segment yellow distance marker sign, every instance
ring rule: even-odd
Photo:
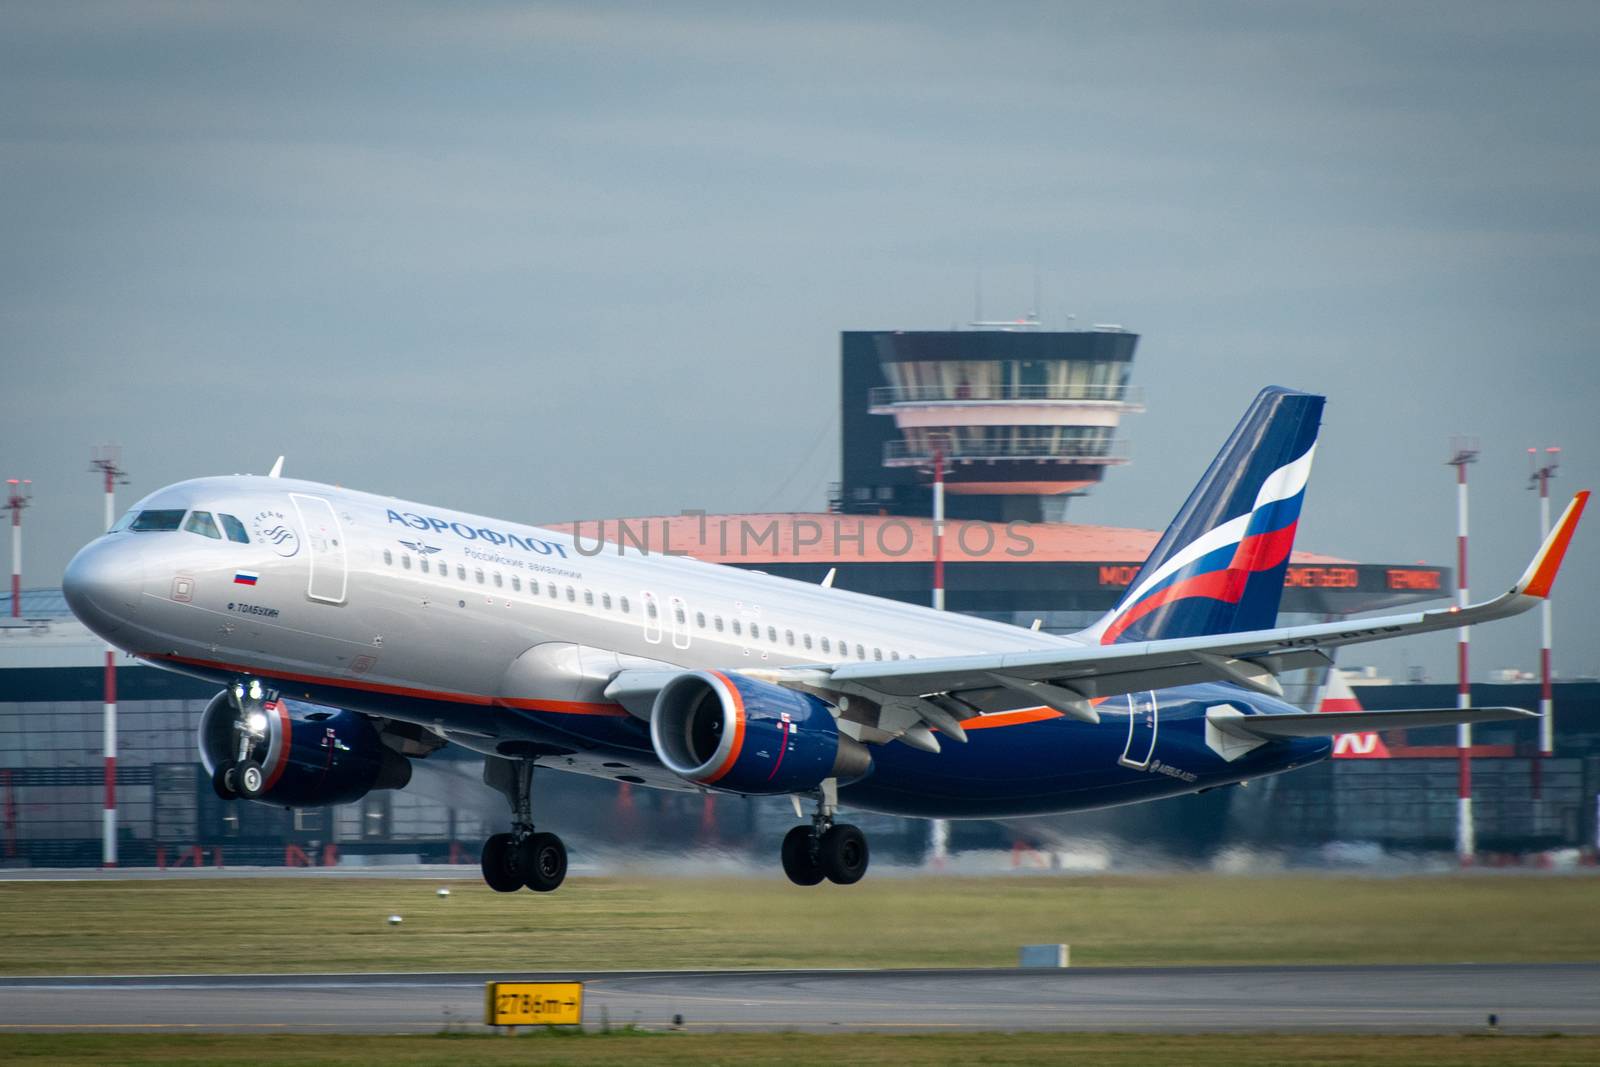
[[[486,1023],[492,1026],[581,1025],[583,987],[581,982],[488,982],[486,986]]]

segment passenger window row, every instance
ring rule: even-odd
[[[736,617],[725,621],[723,615],[714,613],[709,617],[701,610],[694,614],[695,627],[702,630],[709,628],[718,633],[729,632],[736,637],[748,636],[751,644],[762,640],[763,632],[762,624],[743,621]],[[833,655],[835,641],[824,635],[815,638],[808,632],[797,633],[787,628],[782,631],[782,644],[790,648],[819,649],[823,655]],[[560,588],[552,582],[544,585],[544,596],[559,601],[563,596],[568,603],[577,603],[578,590],[570,584]],[[481,586],[491,582],[497,588],[505,589],[506,583],[501,572],[495,571],[488,574],[481,568],[474,568],[473,581]],[[902,658],[898,650],[889,650],[886,656],[882,647],[872,647],[870,657],[876,660],[898,660]],[[673,616],[680,626],[688,626],[687,609],[679,602],[673,605]],[[765,641],[775,645],[781,643],[777,626],[765,625]],[[603,592],[597,597],[602,611],[613,610],[613,596],[608,592]],[[840,637],[837,641],[837,654],[843,658],[851,658],[851,644]],[[654,598],[646,598],[645,615],[652,620],[660,618]],[[531,578],[527,581],[527,594],[532,597],[541,597],[541,583]],[[615,600],[622,614],[631,614],[631,605],[628,596],[620,595]],[[595,606],[597,598],[592,589],[584,588],[582,592],[583,603],[589,607]],[[440,560],[436,567],[439,578],[450,580],[450,565]],[[868,651],[862,643],[855,643],[854,658],[862,660],[868,659]],[[386,567],[395,565],[395,553],[386,547],[381,554]],[[513,574],[509,582],[512,592],[522,592],[522,577]],[[402,569],[411,570],[410,553],[400,552],[399,562]],[[424,574],[430,573],[430,560],[423,555],[416,566]],[[468,577],[465,566],[457,564],[455,580],[466,581]],[[906,659],[917,658],[908,652]]]

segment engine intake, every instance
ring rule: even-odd
[[[238,759],[241,730],[250,736],[250,757],[261,765],[266,781],[260,801],[294,807],[336,805],[356,801],[374,789],[401,789],[411,780],[411,762],[384,743],[370,720],[356,712],[283,701],[256,705],[242,717],[228,690],[215,696],[202,713],[199,730],[199,752],[207,773],[214,773],[219,764]]]
[[[691,782],[754,795],[808,792],[829,777],[852,781],[870,771],[872,758],[863,744],[840,733],[828,705],[817,697],[728,672],[696,671],[678,675],[660,689],[651,711],[652,746],[664,766]]]

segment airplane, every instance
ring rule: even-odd
[[[1278,674],[1328,665],[1339,647],[1476,624],[1520,613],[1546,598],[1589,494],[1577,493],[1519,580],[1503,595],[1468,607],[1278,628],[1278,609],[1325,398],[1272,386],[1257,396],[1115,607],[1085,631],[1063,636],[626,546],[580,543],[569,534],[279,475],[195,478],[153,492],[75,556],[63,576],[69,606],[94,633],[145,662],[222,685],[201,716],[198,753],[219,795],[286,806],[339,805],[409,781],[412,762],[453,743],[485,757],[484,780],[507,797],[511,829],[489,836],[480,853],[484,881],[497,892],[555,890],[567,875],[567,852],[559,836],[535,827],[532,782],[538,767],[661,788],[791,798],[799,823],[784,836],[778,855],[787,878],[800,885],[857,883],[870,863],[866,835],[838,818],[841,808],[929,818],[983,818],[1065,813],[1200,792],[1292,770],[1329,757],[1333,735],[1530,717],[1528,710],[1487,708],[1305,713],[1285,701]]]

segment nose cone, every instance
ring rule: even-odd
[[[143,566],[137,548],[129,543],[126,535],[112,535],[93,542],[81,550],[68,565],[63,577],[63,594],[76,617],[98,635],[110,640],[137,615],[143,580]]]

